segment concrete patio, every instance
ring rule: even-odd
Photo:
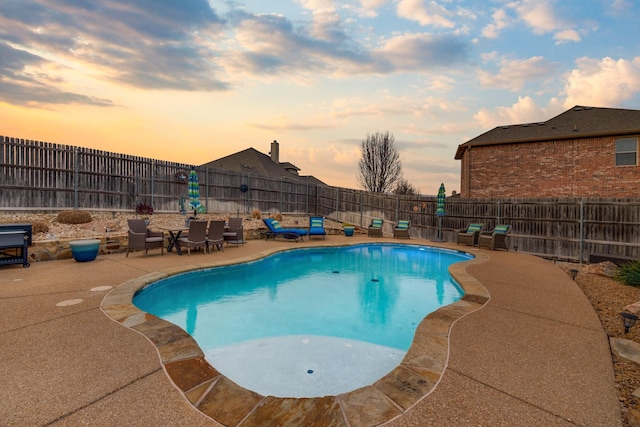
[[[194,407],[187,396],[170,379],[155,347],[146,337],[109,318],[100,307],[106,295],[125,282],[155,272],[255,257],[280,248],[287,249],[328,243],[394,242],[398,240],[360,237],[329,236],[326,241],[303,242],[251,240],[246,245],[211,254],[197,253],[181,256],[153,251],[145,258],[142,253],[106,255],[86,263],[77,263],[73,259],[36,263],[27,268],[12,266],[0,267],[0,376],[0,425],[16,426],[35,425],[176,425],[203,426],[220,425]],[[440,246],[465,250],[480,257],[452,272],[457,279],[478,281],[491,298],[452,324],[447,333],[450,343],[442,377],[436,380],[433,390],[406,408],[394,403],[398,413],[386,426],[466,425],[617,426],[622,425],[608,340],[590,303],[574,282],[551,262],[519,253],[495,252],[444,243]],[[234,425],[316,425],[366,426],[366,414],[355,414],[353,418],[305,418],[306,399],[296,403],[287,411],[269,411],[269,401],[258,402],[257,409]],[[428,241],[410,240],[414,244],[434,244]],[[413,345],[414,357],[423,350]],[[269,417],[258,418],[260,411]],[[330,403],[326,412],[333,413]]]

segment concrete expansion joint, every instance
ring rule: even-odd
[[[479,380],[469,375],[454,369],[448,368],[449,370],[474,382],[483,386],[491,389],[499,393],[510,397],[518,401],[527,406],[537,409],[546,413],[554,417],[574,425],[580,425],[572,420],[555,413],[543,407],[534,404],[517,396],[495,387],[485,382]]]

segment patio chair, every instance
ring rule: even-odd
[[[395,228],[394,229],[394,238],[404,238],[409,239],[409,235],[410,221],[408,220],[399,220]]]
[[[508,250],[506,243],[506,238],[511,229],[511,225],[496,225],[493,231],[481,232],[478,239],[478,244],[480,248],[487,248],[492,250],[501,249]]]
[[[382,227],[384,222],[384,220],[379,218],[376,218],[372,219],[371,223],[368,229],[368,236],[371,237],[383,237],[382,231]]]
[[[144,219],[128,219],[128,246],[126,256],[127,258],[130,252],[144,250],[144,256],[146,256],[149,249],[153,249],[160,248],[162,256],[164,253],[164,233],[161,231],[152,231],[148,229]]]
[[[308,234],[310,239],[313,236],[321,236],[324,240],[326,237],[326,231],[324,227],[324,217],[309,217],[309,230]]]
[[[223,238],[227,245],[232,244],[239,246],[239,244],[245,244],[244,240],[243,219],[239,217],[232,217],[234,218],[229,218],[228,225],[223,234]]]
[[[268,230],[265,233],[266,241],[270,238],[276,239],[278,237],[282,237],[286,239],[293,240],[297,241],[298,239],[303,240],[303,236],[308,234],[308,230],[298,229],[294,228],[288,229],[283,228],[280,223],[276,220],[272,218],[264,218],[263,221],[267,227]]]
[[[485,224],[479,223],[470,223],[466,229],[459,230],[457,236],[457,244],[460,245],[462,244],[472,246],[478,246],[478,241],[479,235],[484,225]]]
[[[225,222],[222,220],[218,220],[209,222],[209,227],[206,239],[206,246],[210,253],[212,253],[214,247],[217,247],[219,251],[223,251],[224,236],[224,232]]]
[[[198,220],[192,220],[189,224],[188,236],[178,238],[177,244],[181,247],[186,247],[190,256],[190,249],[194,249],[203,248],[206,252],[206,243],[207,229],[208,221]]]

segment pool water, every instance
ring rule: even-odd
[[[181,327],[194,337],[210,362],[216,369],[244,387],[265,395],[284,397],[312,397],[349,391],[373,382],[397,366],[410,346],[417,326],[427,314],[462,298],[462,291],[448,274],[448,265],[470,259],[470,255],[453,251],[413,245],[379,244],[363,244],[345,247],[298,249],[279,253],[251,263],[201,270],[170,277],[144,288],[133,298],[136,306]]]

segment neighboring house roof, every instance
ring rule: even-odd
[[[313,184],[327,185],[313,176],[301,176],[296,174],[300,169],[288,162],[281,163],[277,163],[272,160],[270,156],[264,154],[252,148],[249,148],[244,150],[201,165],[201,167],[206,167],[217,168],[231,171],[275,178],[281,177],[287,179],[296,180]]]
[[[640,133],[640,110],[634,110],[580,106],[576,106],[545,122],[528,123],[513,125],[499,126],[458,146],[455,156],[457,160],[461,159],[466,149],[471,147],[515,143],[606,136],[626,135]]]

